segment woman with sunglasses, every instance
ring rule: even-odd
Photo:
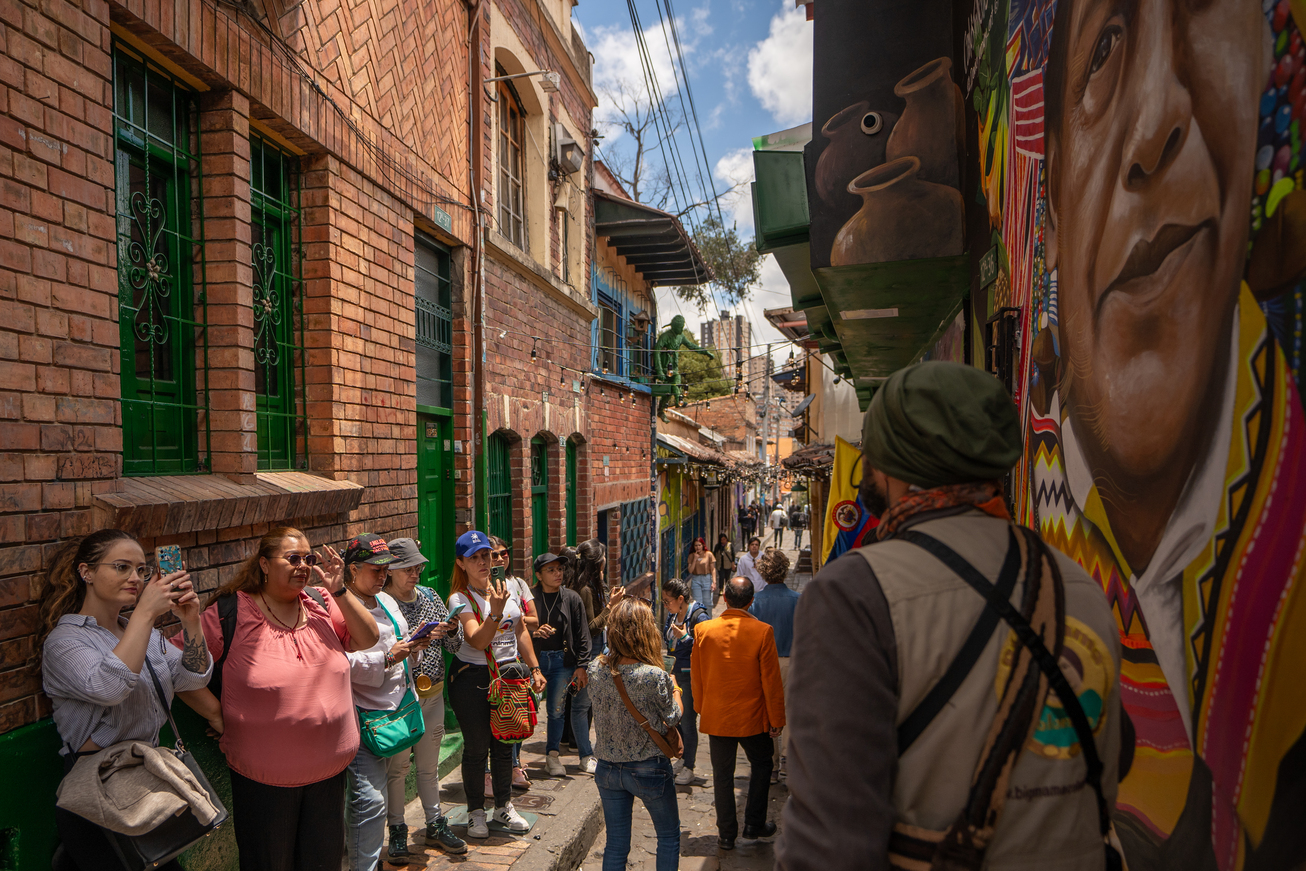
[[[505,574],[506,585],[520,600],[523,613],[523,620],[528,633],[533,633],[538,629],[540,622],[535,606],[533,590],[523,579],[511,575],[511,551],[503,539],[494,535],[487,536],[491,546],[491,569],[503,567]],[[512,747],[512,785],[514,789],[527,790],[532,784],[528,774],[520,761],[521,743],[514,743]],[[487,793],[492,793],[492,775],[487,767],[485,780]]]
[[[231,770],[233,817],[241,871],[288,871],[299,868],[340,868],[344,851],[345,770],[359,751],[359,731],[346,652],[371,648],[380,637],[375,619],[343,583],[343,560],[329,545],[321,562],[301,530],[283,527],[272,529],[259,540],[257,549],[218,593],[201,618],[209,652],[215,660],[215,680],[221,701],[208,688],[182,696],[221,733],[220,746]]]
[[[511,743],[499,740],[492,733],[489,694],[491,675],[488,658],[493,657],[497,667],[522,671],[519,659],[529,670],[532,691],[540,694],[546,686],[525,624],[520,599],[505,582],[491,576],[491,546],[484,533],[469,530],[458,538],[455,545],[456,558],[451,580],[450,610],[458,612],[464,638],[451,673],[450,701],[463,731],[464,747],[462,762],[463,785],[469,813],[468,837],[484,839],[489,833],[484,806],[485,795],[483,773],[487,752],[490,758],[494,804],[493,819],[511,833],[522,834],[530,830],[525,820],[517,813],[511,801]]]
[[[199,616],[199,603],[186,571],[160,576],[147,563],[141,546],[131,534],[115,529],[107,529],[67,541],[56,550],[39,598],[38,646],[42,651],[42,687],[51,700],[66,774],[78,759],[125,740],[155,745],[174,691],[199,689],[208,682],[212,666]],[[55,818],[64,851],[80,871],[122,868],[103,830],[82,817],[56,807]],[[170,612],[181,619],[184,650],[168,645],[153,623]],[[162,687],[167,698],[159,700],[151,672]],[[121,615],[124,608],[133,608],[129,618]],[[174,860],[163,868],[180,868]]]

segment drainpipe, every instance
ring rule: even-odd
[[[481,0],[476,0],[468,6],[469,117],[468,128],[469,155],[469,194],[475,218],[475,229],[472,270],[471,307],[472,350],[469,361],[472,384],[471,415],[471,435],[468,446],[472,469],[472,506],[469,526],[486,530],[486,469],[483,445],[486,421],[484,386],[485,329],[484,324],[484,229],[482,219],[481,184],[483,176],[483,159],[480,134],[483,125],[481,92],[483,88],[480,52],[482,38],[480,23]]]

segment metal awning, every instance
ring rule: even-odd
[[[604,239],[653,286],[699,285],[713,279],[712,273],[678,219],[669,213],[599,190],[594,190],[596,235]]]

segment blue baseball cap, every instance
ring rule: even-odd
[[[491,546],[488,536],[478,531],[472,530],[462,534],[456,541],[455,548],[457,558],[464,558],[484,550],[490,550]]]

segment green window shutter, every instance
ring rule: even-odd
[[[115,171],[124,469],[126,475],[176,474],[202,471],[209,464],[199,451],[196,369],[207,359],[207,344],[202,305],[198,307],[194,272],[202,247],[192,232],[192,193],[200,187],[200,160],[195,95],[160,70],[116,47],[113,55]]]
[[[566,445],[566,472],[567,482],[566,505],[566,545],[573,547],[577,545],[577,504],[576,500],[577,486],[577,448],[574,442],[569,441]]]
[[[415,248],[415,306],[417,405],[452,409],[453,380],[452,361],[451,258],[448,249],[426,235],[417,233]]]
[[[299,272],[298,242],[301,228],[297,184],[296,160],[256,135],[250,137],[251,161],[251,231],[253,275],[253,317],[255,336],[257,443],[259,469],[292,469],[304,452],[299,439],[305,432],[302,398],[296,392],[296,383],[303,384],[302,283]],[[301,369],[301,377],[296,379],[296,367]]]
[[[499,537],[511,547],[513,539],[511,474],[510,454],[508,440],[501,433],[489,436],[487,448],[489,516],[489,533]]]
[[[533,551],[532,556],[541,554],[549,549],[548,510],[547,511],[548,472],[547,444],[542,437],[538,436],[531,441],[531,498],[533,535],[532,540]]]

